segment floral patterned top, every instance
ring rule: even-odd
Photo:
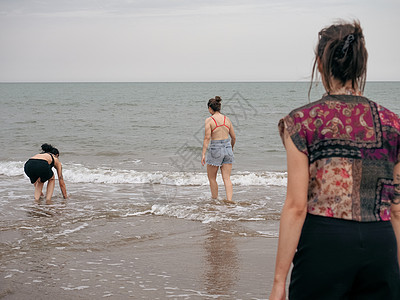
[[[285,127],[298,150],[307,155],[309,160],[308,213],[322,216],[338,218],[363,222],[390,220],[390,205],[394,195],[393,176],[393,169],[400,159],[400,121],[398,116],[389,110],[362,96],[346,95],[325,95],[322,99],[294,110],[279,122],[279,128],[282,139]]]

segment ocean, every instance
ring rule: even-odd
[[[162,231],[160,223],[181,220],[186,224],[193,222],[239,238],[277,238],[279,215],[285,198],[286,180],[286,167],[285,152],[277,130],[277,122],[293,109],[308,103],[308,82],[247,82],[237,83],[210,83],[0,83],[0,141],[2,150],[0,155],[0,249],[4,278],[11,278],[17,275],[33,250],[52,249],[69,252],[107,250],[110,244],[126,246],[145,240],[169,235]],[[205,120],[209,115],[207,108],[208,99],[218,95],[222,98],[222,112],[231,118],[238,138],[234,151],[235,159],[232,174],[234,206],[224,204],[225,191],[219,174],[219,200],[211,200],[206,170],[200,163]],[[69,199],[63,199],[57,182],[51,205],[34,204],[33,188],[23,171],[24,162],[39,151],[42,143],[49,143],[58,148]],[[398,113],[399,109],[400,82],[367,82],[365,96]],[[89,285],[76,283],[60,286],[64,291],[86,289]],[[321,85],[312,89],[311,100],[319,99],[323,93]],[[62,253],[54,259],[63,258]],[[53,281],[49,285],[59,284]]]

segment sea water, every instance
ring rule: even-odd
[[[309,82],[247,82],[243,83],[0,83],[0,145],[0,229],[6,230],[14,226],[31,228],[35,226],[32,216],[55,216],[65,224],[64,229],[55,233],[67,235],[72,232],[82,230],[90,220],[108,217],[119,218],[132,218],[158,215],[207,223],[214,222],[249,222],[247,228],[240,234],[277,236],[277,224],[268,220],[277,221],[284,200],[286,183],[286,167],[285,152],[277,130],[277,122],[293,109],[309,102],[308,95]],[[217,95],[222,97],[222,113],[227,115],[233,123],[237,137],[232,177],[235,205],[227,206],[221,201],[225,196],[222,180],[218,174],[220,200],[211,201],[206,170],[200,163],[204,133],[204,120],[209,116],[207,100]],[[23,171],[24,162],[39,151],[42,143],[50,143],[59,149],[67,189],[70,199],[63,201],[57,183],[52,205],[38,209],[33,200],[33,188]],[[368,82],[364,95],[398,113],[399,82]],[[319,99],[324,92],[320,86],[312,89],[311,100]]]

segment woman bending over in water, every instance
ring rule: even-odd
[[[60,188],[65,200],[67,198],[67,194],[66,187],[63,177],[62,172],[62,167],[61,163],[58,158],[59,156],[59,152],[57,148],[55,148],[48,144],[44,144],[40,147],[42,148],[42,152],[33,156],[25,163],[24,170],[26,174],[30,179],[32,184],[34,184],[35,188],[34,197],[36,202],[39,202],[39,199],[42,194],[42,190],[45,182],[48,181],[46,193],[46,203],[50,205],[55,185],[55,177],[52,168],[55,167],[57,171],[59,183]]]

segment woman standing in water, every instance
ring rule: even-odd
[[[216,180],[218,169],[220,168],[226,192],[226,201],[232,203],[233,188],[230,178],[232,167],[234,161],[233,148],[235,144],[236,138],[232,123],[227,116],[220,113],[221,107],[221,98],[217,96],[208,101],[208,109],[211,116],[205,120],[205,132],[201,162],[203,166],[207,163],[207,172],[210,185],[211,193],[213,199],[218,199],[218,185]],[[209,145],[210,146],[206,158],[206,152]],[[229,135],[231,138],[229,141]]]
[[[362,96],[366,75],[367,53],[362,30],[358,22],[339,23],[320,30],[312,78],[317,70],[320,74],[326,93],[321,99],[294,110],[279,122],[280,133],[287,152],[287,195],[281,216],[274,282],[270,300],[284,300],[286,280],[292,261],[293,267],[289,288],[289,299],[335,300],[340,299],[400,299],[399,251],[400,233],[400,121],[397,115],[378,104]]]
[[[34,184],[35,188],[34,197],[36,202],[39,202],[40,196],[44,194],[42,194],[42,190],[45,182],[48,181],[46,193],[46,203],[51,205],[51,197],[52,197],[55,185],[55,177],[52,168],[55,167],[57,171],[59,183],[60,188],[65,200],[67,197],[66,186],[63,178],[62,171],[62,167],[61,163],[58,158],[59,156],[59,152],[57,148],[55,148],[48,144],[44,144],[40,147],[42,148],[42,153],[37,154],[29,159],[24,166],[24,170],[26,174],[30,179],[32,184]]]

